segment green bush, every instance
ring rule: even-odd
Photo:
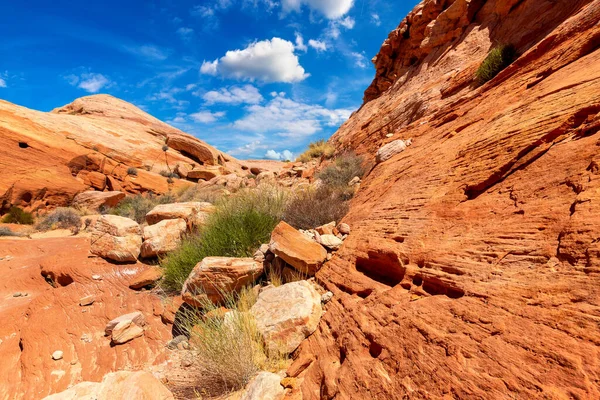
[[[181,177],[176,173],[171,171],[165,170],[161,170],[159,173],[162,177],[178,179]]]
[[[221,199],[216,205],[216,210],[208,219],[206,223],[199,231],[183,240],[181,247],[165,257],[161,262],[164,272],[163,287],[169,291],[179,291],[194,266],[204,258],[211,256],[242,257],[250,257],[262,243],[268,242],[271,232],[281,219],[285,206],[285,193],[277,188],[263,185],[253,190],[240,191],[228,198]]]
[[[349,182],[355,177],[362,178],[365,172],[363,165],[364,161],[362,157],[358,156],[353,153],[347,153],[336,158],[334,163],[323,169],[317,176],[327,186],[337,191],[341,191],[345,193],[349,193]]]
[[[144,223],[146,214],[159,204],[167,204],[176,202],[175,196],[168,194],[157,196],[150,194],[145,196],[141,195],[129,196],[124,199],[115,207],[109,210],[108,213],[111,214],[129,218],[134,220],[139,223]]]
[[[513,62],[515,61],[517,53],[515,47],[512,45],[501,45],[492,49],[486,58],[476,72],[476,79],[479,85],[483,85],[484,84],[492,79]]]
[[[35,222],[32,214],[23,210],[18,207],[14,206],[10,208],[8,213],[4,216],[3,221],[5,223],[10,223],[27,225],[31,225]]]
[[[78,231],[81,225],[81,217],[73,208],[64,208],[60,207],[53,211],[44,217],[42,221],[38,223],[36,227],[38,230],[45,231],[53,229],[70,229],[74,231]]]
[[[284,213],[283,220],[297,229],[313,229],[317,227],[333,221],[339,222],[345,216],[348,211],[348,202],[345,198],[346,195],[327,186],[323,186],[317,189],[310,188],[305,190],[300,191],[294,194],[288,203]]]
[[[318,141],[310,143],[307,150],[297,158],[297,161],[303,162],[307,162],[314,159],[323,157],[327,158],[331,158],[335,152],[335,148],[324,140],[318,140]]]
[[[6,227],[0,227],[0,237],[5,237],[18,236],[20,235],[16,233],[11,230],[10,228]]]

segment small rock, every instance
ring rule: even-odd
[[[386,135],[386,138],[390,138],[394,136],[394,134],[392,133],[390,133]]]
[[[83,334],[80,338],[80,340],[86,343],[90,343],[92,340],[88,334]]]
[[[79,302],[80,306],[88,306],[94,303],[95,301],[95,296],[93,295],[89,295],[82,298],[81,298]]]
[[[152,285],[162,278],[163,272],[161,268],[155,267],[151,267],[134,276],[129,283],[129,287],[134,290],[141,289],[147,286]]]
[[[334,235],[330,234],[320,235],[320,244],[332,250],[338,250],[339,248],[343,243],[343,241]]]
[[[360,177],[356,176],[350,180],[348,184],[349,186],[353,186],[358,185],[362,182],[361,181]]]
[[[269,372],[260,372],[248,385],[245,391],[241,396],[241,400],[277,400],[283,397],[284,389],[280,384],[281,378],[276,374]]]
[[[391,142],[381,147],[378,151],[376,157],[376,162],[379,163],[386,161],[396,155],[404,151],[408,147],[412,144],[412,139],[404,140],[400,139]]]
[[[332,300],[333,294],[331,291],[329,291],[327,292],[321,296],[321,301],[324,305],[325,304]]]
[[[18,292],[17,292],[13,294],[13,297],[21,297],[22,295],[22,293]]]
[[[63,357],[63,351],[58,350],[52,353],[52,359],[56,361],[61,360]]]
[[[334,256],[330,253],[328,253],[326,259],[328,261],[330,261],[333,257]]]
[[[143,335],[145,330],[130,320],[121,321],[113,328],[111,337],[113,344],[123,344],[127,342]]]
[[[335,221],[333,221],[329,223],[315,228],[316,232],[321,235],[332,234],[334,233],[334,229],[336,228],[336,224]]]
[[[95,280],[100,281],[98,280],[102,280],[102,277],[100,275],[96,274],[94,274],[93,276],[92,274],[92,279]]]
[[[348,224],[344,223],[341,223],[337,225],[337,229],[342,235],[346,235],[350,234],[351,230],[350,226]]]
[[[140,312],[134,312],[128,314],[122,315],[112,320],[106,325],[105,330],[105,335],[108,336],[112,334],[114,328],[121,322],[125,321],[129,321],[139,326],[145,325],[145,319],[144,315]]]

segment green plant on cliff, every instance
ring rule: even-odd
[[[297,161],[303,162],[307,162],[321,157],[330,158],[332,157],[335,151],[335,148],[324,140],[319,140],[309,144],[308,149],[297,158]]]
[[[180,247],[166,256],[161,262],[164,272],[163,288],[168,291],[179,291],[194,266],[204,258],[209,256],[250,257],[262,243],[268,242],[272,231],[282,217],[287,195],[280,188],[263,185],[253,190],[243,190],[229,197],[220,199],[216,204],[216,210],[208,219],[205,225],[196,232],[184,239]]]
[[[9,211],[4,217],[2,221],[5,223],[10,223],[27,225],[31,225],[35,222],[32,214],[23,210],[18,207],[14,206],[9,209]]]
[[[477,70],[475,75],[478,84],[482,85],[494,78],[498,74],[512,63],[516,58],[516,48],[512,45],[500,45],[493,48]]]

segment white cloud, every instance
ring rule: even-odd
[[[101,74],[95,73],[83,73],[79,75],[72,74],[64,77],[64,78],[70,85],[75,86],[86,91],[90,93],[95,93],[99,92],[103,88],[108,87],[113,84],[108,78]]]
[[[7,86],[6,81],[2,78],[0,78],[0,88],[6,88]]]
[[[351,52],[350,55],[355,61],[355,65],[359,67],[360,68],[367,68],[367,63],[365,55],[362,53],[355,52]]]
[[[349,109],[328,109],[318,105],[314,105],[298,102],[287,98],[279,94],[265,105],[255,105],[247,107],[248,114],[241,119],[234,122],[233,127],[240,130],[261,133],[271,132],[283,137],[292,137],[299,138],[309,136],[321,131],[326,126],[332,127],[341,125],[349,117],[353,110]]]
[[[371,21],[374,25],[378,26],[382,25],[381,24],[380,16],[376,13],[373,13],[372,15],[371,13]]]
[[[327,44],[323,41],[310,39],[308,42],[308,45],[313,48],[318,52],[325,51],[328,49]]]
[[[156,46],[152,45],[144,45],[140,46],[127,46],[123,48],[129,53],[151,60],[162,61],[168,58],[168,52]]]
[[[354,0],[281,0],[283,14],[288,13],[292,11],[299,12],[304,5],[308,6],[311,10],[315,10],[321,13],[329,19],[337,19],[345,15],[353,7]]]
[[[204,124],[212,123],[225,116],[225,112],[217,112],[213,113],[209,111],[201,111],[190,115],[190,117],[193,121],[201,123],[206,123]]]
[[[244,86],[235,86],[228,88],[223,88],[205,93],[202,97],[208,106],[216,103],[233,104],[233,105],[240,104],[258,104],[264,99],[257,88],[251,85],[246,85]]]
[[[281,152],[277,152],[277,151],[271,149],[266,152],[265,157],[265,158],[273,160],[281,160],[279,161],[287,160],[291,160],[294,158],[292,152],[288,150],[285,150]]]
[[[290,83],[302,81],[309,76],[299,63],[299,59],[294,53],[294,43],[276,37],[272,39],[252,43],[245,49],[228,51],[225,56],[212,62],[203,61],[200,71],[205,74],[214,75],[219,74],[224,77],[241,80]]]
[[[295,48],[300,51],[307,52],[308,50],[308,48],[304,42],[304,40],[300,33],[296,32],[295,37],[296,37],[295,41],[296,43]]]
[[[341,34],[340,26],[348,30],[353,29],[355,25],[355,21],[352,17],[348,16],[348,17],[341,19],[330,21],[328,27],[325,31],[325,35],[333,39],[338,39]]]
[[[175,32],[184,40],[190,40],[194,32],[194,30],[190,28],[185,27],[181,27]]]

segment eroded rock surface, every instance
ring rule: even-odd
[[[303,379],[300,389],[305,398],[463,398],[599,398],[600,266],[597,238],[600,234],[600,163],[598,148],[600,121],[600,1],[495,0],[442,2],[426,0],[390,36],[376,59],[377,75],[364,106],[331,139],[340,151],[352,147],[372,161],[381,145],[396,139],[415,138],[412,147],[375,167],[365,176],[345,220],[353,229],[338,253],[317,274],[317,278],[334,296],[318,329],[302,346],[290,373]],[[514,43],[520,58],[491,81],[478,88],[472,85],[474,72],[494,43]]]

